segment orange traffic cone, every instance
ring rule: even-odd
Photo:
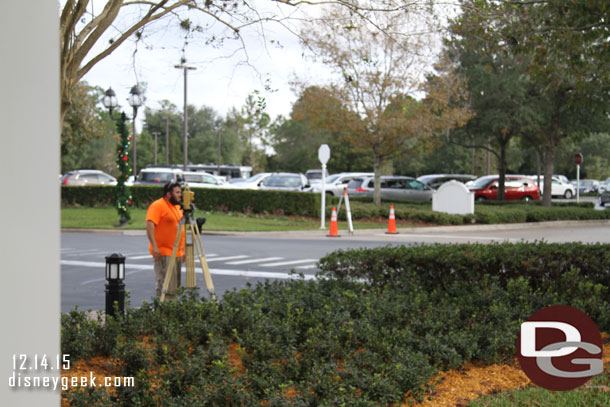
[[[333,207],[330,224],[330,230],[328,235],[326,236],[331,237],[339,237],[338,231],[337,214],[336,209],[337,208]]]
[[[393,205],[391,205],[389,217],[388,228],[388,232],[387,230],[386,234],[398,234],[396,227],[395,213]]]

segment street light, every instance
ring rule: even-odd
[[[136,122],[137,110],[143,103],[141,96],[140,91],[137,85],[136,85],[131,88],[129,97],[128,98],[128,102],[133,109],[133,145],[133,173],[135,177],[137,174],[137,169],[136,160],[137,159],[136,152]]]
[[[103,103],[105,107],[109,109],[110,115],[111,116],[112,116],[112,112],[114,108],[118,105],[118,101],[115,93],[114,90],[113,91],[111,87],[105,92],[105,95],[103,99]]]
[[[195,70],[197,67],[188,66],[183,64],[174,66],[178,69],[183,69],[184,77],[184,111],[183,113],[184,117],[183,121],[184,127],[183,135],[184,139],[183,150],[183,170],[186,171],[188,170],[188,122],[187,99],[187,74],[188,70]]]
[[[125,286],[124,282],[125,274],[125,255],[114,253],[112,255],[104,257],[106,261],[105,272],[105,276],[107,281],[105,293],[106,295],[106,301],[105,305],[106,311],[106,315],[115,316],[114,307],[115,301],[118,305],[118,311],[122,314],[124,314],[125,295]]]

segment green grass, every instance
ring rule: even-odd
[[[302,230],[315,230],[320,228],[320,221],[311,218],[279,216],[267,216],[247,215],[236,213],[209,212],[197,211],[195,217],[204,216],[208,219],[203,229],[211,231],[279,231]],[[119,221],[118,213],[112,208],[63,208],[61,212],[61,228],[88,229],[113,229]],[[131,209],[131,220],[129,224],[121,229],[145,230],[145,223],[146,209]],[[387,222],[360,222],[354,222],[354,229],[377,228],[387,228]],[[347,222],[339,222],[339,230],[347,229]]]
[[[582,386],[571,391],[559,391],[553,392],[533,385],[522,390],[514,390],[480,398],[469,403],[470,407],[503,407],[524,406],[547,407],[573,407],[580,406],[585,407],[606,406],[610,406],[610,377],[607,371],[603,375],[597,376]]]

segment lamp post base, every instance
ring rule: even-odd
[[[125,214],[121,214],[121,217],[118,224],[114,226],[117,227],[122,227],[127,225],[128,223],[127,218],[126,220]]]
[[[125,310],[125,284],[121,282],[111,281],[106,284],[105,297],[105,310],[107,316],[116,316],[115,311],[115,303],[117,303],[117,309],[120,314],[124,316]]]

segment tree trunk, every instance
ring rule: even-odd
[[[381,174],[380,175],[381,169],[381,157],[375,153],[374,162],[374,204],[379,206],[381,203],[380,178]]]
[[[555,139],[552,135],[545,151],[544,160],[544,165],[543,196],[542,205],[545,206],[550,207],[552,204],[551,196],[552,192],[552,177],[554,170]]]
[[[541,154],[539,150],[540,149],[536,149],[536,153],[537,171],[537,185],[540,186],[541,167]]]
[[[507,143],[503,144],[500,144],[500,152],[499,169],[498,190],[497,201],[505,201],[505,184],[507,164],[506,153],[507,147]]]

